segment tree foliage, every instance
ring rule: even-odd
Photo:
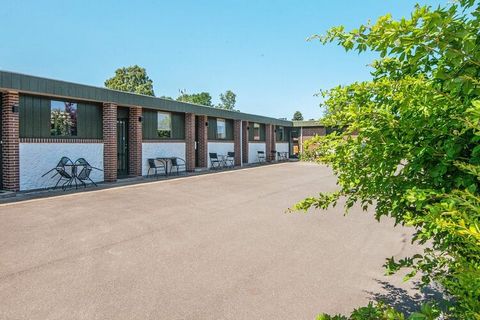
[[[301,112],[299,111],[295,111],[295,112],[292,118],[293,121],[300,121],[304,120],[304,118]]]
[[[220,95],[220,103],[215,107],[222,109],[234,111],[239,111],[235,109],[236,99],[236,94],[230,90],[228,90],[223,94],[222,92]]]
[[[480,3],[474,0],[462,0],[435,9],[417,5],[409,18],[395,20],[389,15],[381,17],[373,24],[362,25],[355,30],[345,31],[343,27],[334,27],[323,36],[312,36],[324,44],[334,42],[349,50],[379,52],[380,58],[372,63],[372,80],[334,88],[323,93],[328,116],[322,121],[328,126],[345,129],[322,137],[315,137],[305,144],[303,159],[327,163],[338,177],[339,190],[332,193],[322,193],[299,202],[293,209],[326,208],[335,205],[340,198],[346,198],[346,210],[358,203],[365,209],[375,207],[377,220],[384,216],[393,217],[397,223],[415,228],[414,242],[428,244],[422,253],[396,261],[392,256],[386,263],[387,272],[392,273],[406,267],[409,271],[407,278],[420,274],[423,286],[433,281],[440,284],[453,302],[443,313],[446,319],[480,319],[480,80]],[[410,319],[436,319],[435,315],[420,312],[410,315]],[[379,315],[368,319],[404,319]]]
[[[176,100],[178,101],[192,103],[207,106],[212,107],[212,98],[210,94],[206,92],[197,93],[193,94],[188,94],[185,90],[181,90],[179,96]]]
[[[154,96],[153,82],[148,76],[145,68],[143,68],[137,65],[132,66],[120,68],[115,71],[115,76],[105,81],[105,86],[111,89],[129,92],[139,94]]]

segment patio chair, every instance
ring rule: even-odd
[[[74,179],[78,180],[86,189],[86,182],[90,181],[93,185],[97,186],[97,185],[90,177],[90,175],[93,169],[101,171],[103,171],[104,170],[91,166],[90,164],[87,160],[83,158],[80,158],[75,161],[74,165],[74,169],[76,174],[74,175]]]
[[[265,162],[266,160],[265,156],[265,152],[263,151],[257,151],[257,158],[258,162]]]
[[[155,159],[151,158],[149,159],[147,159],[149,167],[148,171],[147,172],[147,177],[150,175],[150,171],[153,170],[154,172],[154,177],[157,177],[158,175],[158,169],[166,170],[165,169],[165,164],[158,165]]]
[[[179,175],[179,169],[182,168],[185,170],[186,170],[186,163],[184,159],[177,157],[172,157],[170,161],[171,164],[170,169],[170,174],[173,168],[173,167],[177,167],[176,168],[177,175]]]
[[[41,176],[43,177],[50,173],[50,172],[55,171],[55,174],[50,178],[54,179],[53,178],[58,175],[59,177],[53,189],[56,189],[60,182],[63,182],[61,186],[62,190],[66,190],[67,187],[71,185],[74,179],[75,170],[74,165],[71,159],[65,156],[63,156],[57,164],[56,167],[48,171]],[[71,168],[70,172],[66,171],[69,166]]]
[[[230,167],[233,168],[234,168],[235,164],[235,152],[227,152],[227,156],[225,160],[225,164]]]
[[[222,162],[218,157],[217,153],[209,153],[209,155],[211,166],[210,168],[213,169],[218,169],[222,168],[223,164],[223,160]]]
[[[277,152],[277,157],[279,161],[287,160],[287,159],[284,152]]]

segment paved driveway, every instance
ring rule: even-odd
[[[0,319],[313,319],[319,311],[345,312],[372,299],[371,292],[383,291],[381,281],[390,281],[392,291],[406,289],[399,279],[383,277],[384,257],[405,254],[409,249],[406,230],[393,227],[390,221],[378,223],[368,214],[358,211],[344,218],[341,209],[331,210],[326,214],[287,214],[283,211],[296,201],[317,191],[334,190],[335,180],[328,168],[307,163],[287,163],[276,165],[177,179],[29,201],[0,206]]]

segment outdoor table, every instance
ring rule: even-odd
[[[168,165],[174,157],[157,157],[156,160],[162,162],[164,164],[165,172],[165,176],[168,176]]]
[[[228,156],[226,155],[221,154],[217,154],[217,156],[220,162],[221,162],[221,166],[224,167],[226,166],[226,161]]]

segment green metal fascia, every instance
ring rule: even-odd
[[[240,120],[286,126],[292,126],[292,122],[263,116],[231,111],[189,103],[181,102],[160,98],[130,93],[120,91],[63,81],[50,79],[0,70],[0,90],[7,91],[16,91],[24,93],[52,97],[57,97],[67,99],[104,103],[112,103],[122,106],[136,106],[153,109],[175,112],[191,113],[215,117]]]

